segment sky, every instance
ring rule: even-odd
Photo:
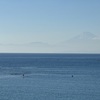
[[[19,44],[19,45],[31,43],[35,42],[36,43],[46,43],[52,45],[58,44],[59,43],[70,39],[84,32],[90,32],[98,36],[100,36],[100,0],[0,0],[0,44],[1,44],[0,48],[0,52],[37,52],[53,52],[53,50],[49,51],[48,50],[38,51],[38,48],[33,49],[29,47],[23,48],[20,46],[10,47],[12,43],[14,45]],[[25,51],[23,50],[27,48],[27,51]],[[20,50],[15,49],[17,48],[20,48]],[[60,51],[58,52],[62,52],[64,51]],[[95,49],[94,52],[96,52]],[[11,48],[13,49],[8,49]]]

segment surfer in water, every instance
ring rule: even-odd
[[[24,75],[23,73],[23,77],[24,79]]]

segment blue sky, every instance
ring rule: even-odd
[[[3,44],[22,44],[32,42],[45,42],[50,44],[54,44],[65,41],[75,36],[84,32],[90,32],[96,35],[99,35],[100,33],[100,0],[0,0],[0,43]]]

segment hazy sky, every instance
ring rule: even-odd
[[[0,43],[3,44],[10,44],[8,43],[15,44],[20,44],[32,42],[45,42],[51,44],[59,43],[60,42],[65,41],[81,33],[86,32],[90,32],[95,34],[98,35],[100,34],[100,0],[0,0]]]

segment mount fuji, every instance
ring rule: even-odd
[[[93,40],[97,38],[97,36],[89,32],[85,32],[81,34],[80,34],[73,38],[71,39],[76,40]]]
[[[83,33],[78,35],[70,39],[59,44],[59,47],[64,51],[62,52],[76,53],[100,53],[100,38],[94,34],[89,32],[85,32]]]

